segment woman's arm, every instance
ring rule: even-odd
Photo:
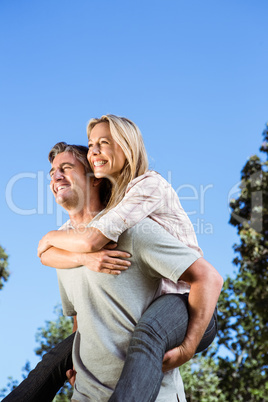
[[[164,198],[166,195],[166,191],[169,185],[159,174],[153,171],[149,171],[146,173],[138,177],[129,183],[126,194],[119,204],[105,214],[99,219],[92,222],[92,227],[100,230],[104,236],[116,242],[117,242],[120,235],[126,230],[134,226],[157,210],[161,210],[162,206],[162,214],[167,212],[164,207]]]
[[[199,258],[183,273],[180,279],[190,284],[191,287],[188,300],[189,322],[186,335],[184,340],[180,346],[167,352],[164,357],[163,364],[163,370],[164,372],[180,366],[189,360],[193,357],[213,314],[220,294],[223,283],[223,279],[216,269],[203,258]]]
[[[135,183],[126,194],[121,202],[114,208],[103,215],[100,219],[93,222],[91,227],[87,228],[81,232],[69,229],[66,231],[64,230],[48,232],[41,240],[38,247],[38,256],[40,257],[42,253],[50,247],[54,247],[74,252],[95,252],[101,249],[112,240],[116,242],[121,234],[127,229],[133,226],[149,215],[158,208],[162,204],[165,193],[165,181],[160,179],[160,175],[155,172],[147,172],[146,174],[134,180]]]
[[[41,257],[42,253],[43,253],[51,247],[55,247],[61,249],[72,252],[81,252],[79,253],[93,252],[97,251],[101,249],[110,242],[110,239],[104,236],[101,231],[95,228],[84,228],[83,233],[80,233],[74,229],[63,230],[53,231],[48,232],[40,241],[38,247],[38,257]]]
[[[41,255],[41,261],[43,265],[49,266],[60,269],[72,268],[80,266],[85,266],[93,271],[117,275],[128,268],[132,264],[126,259],[130,257],[130,254],[119,250],[108,249],[104,249],[98,252],[92,253],[83,253],[71,252],[64,250],[51,247],[45,252]]]
[[[82,253],[77,253],[55,248],[56,247],[50,247],[50,248],[41,254],[40,259],[42,264],[46,266],[49,266],[55,268],[72,268],[77,267],[82,265]]]

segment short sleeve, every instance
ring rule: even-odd
[[[191,266],[200,256],[198,252],[184,244],[165,230],[158,224],[150,219],[145,219],[140,224],[135,226],[134,242],[133,246],[135,251],[134,256],[137,260],[139,267],[143,270],[146,275],[153,277],[169,279],[175,283],[177,282],[185,270]]]
[[[66,290],[61,280],[60,273],[58,269],[57,271],[58,281],[60,294],[62,302],[62,304],[63,314],[66,316],[73,316],[77,315],[77,312],[75,311],[73,303],[70,301],[67,295]]]
[[[165,192],[163,181],[159,179],[160,175],[155,172],[148,172],[148,173],[134,180],[132,184],[128,187],[129,189],[120,203],[114,208],[101,217],[100,219],[93,222],[91,226],[98,229],[108,238],[116,242],[117,242],[120,235],[126,230],[132,227],[151,214],[163,204],[163,196]]]

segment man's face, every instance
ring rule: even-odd
[[[54,158],[50,172],[51,180],[50,187],[55,197],[57,203],[67,209],[72,209],[76,208],[78,213],[84,206],[89,190],[89,178],[87,178],[83,164],[76,159],[71,152],[62,152]]]

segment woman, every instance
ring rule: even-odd
[[[66,233],[62,231],[49,232],[41,241],[39,247],[39,255],[45,265],[53,266],[53,258],[46,259],[46,249],[54,247],[72,252],[93,252],[99,250],[111,240],[116,241],[122,232],[148,215],[155,220],[173,235],[183,242],[201,252],[198,246],[192,226],[187,216],[181,207],[177,195],[162,177],[154,172],[149,172],[146,153],[140,132],[136,125],[127,119],[110,115],[91,120],[88,126],[89,149],[88,160],[95,176],[99,178],[108,178],[111,183],[111,195],[107,205],[98,220],[93,223],[93,227],[87,229],[82,235],[73,231]],[[178,366],[190,359],[194,353],[205,349],[214,339],[216,332],[216,316],[214,315],[200,344],[189,345],[192,338],[192,325],[188,326],[189,318],[187,309],[188,303],[189,286],[179,281],[176,287],[176,294],[166,294],[155,300],[145,313],[137,325],[130,344],[128,355],[120,380],[110,401],[136,400],[141,401],[154,401],[158,393],[163,375],[161,370],[155,369],[154,360],[162,362],[164,355],[163,368],[164,372]],[[174,291],[174,283],[171,289],[169,281],[163,282],[162,293]],[[106,268],[110,273],[114,273],[110,262]],[[171,336],[166,340],[165,333],[167,328]],[[153,337],[153,333],[157,333],[158,337]],[[177,322],[180,316],[182,321]],[[160,321],[162,330],[158,325]],[[145,363],[147,368],[144,373]]]

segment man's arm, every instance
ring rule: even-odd
[[[203,258],[199,258],[181,275],[180,279],[188,283],[191,287],[188,300],[189,322],[187,332],[183,343],[178,347],[167,352],[164,357],[163,364],[163,370],[164,372],[180,366],[192,358],[210,321],[216,306],[221,290],[223,283],[223,279],[213,266]]]
[[[77,325],[77,317],[75,316],[73,316],[73,333],[77,331],[78,326]]]

